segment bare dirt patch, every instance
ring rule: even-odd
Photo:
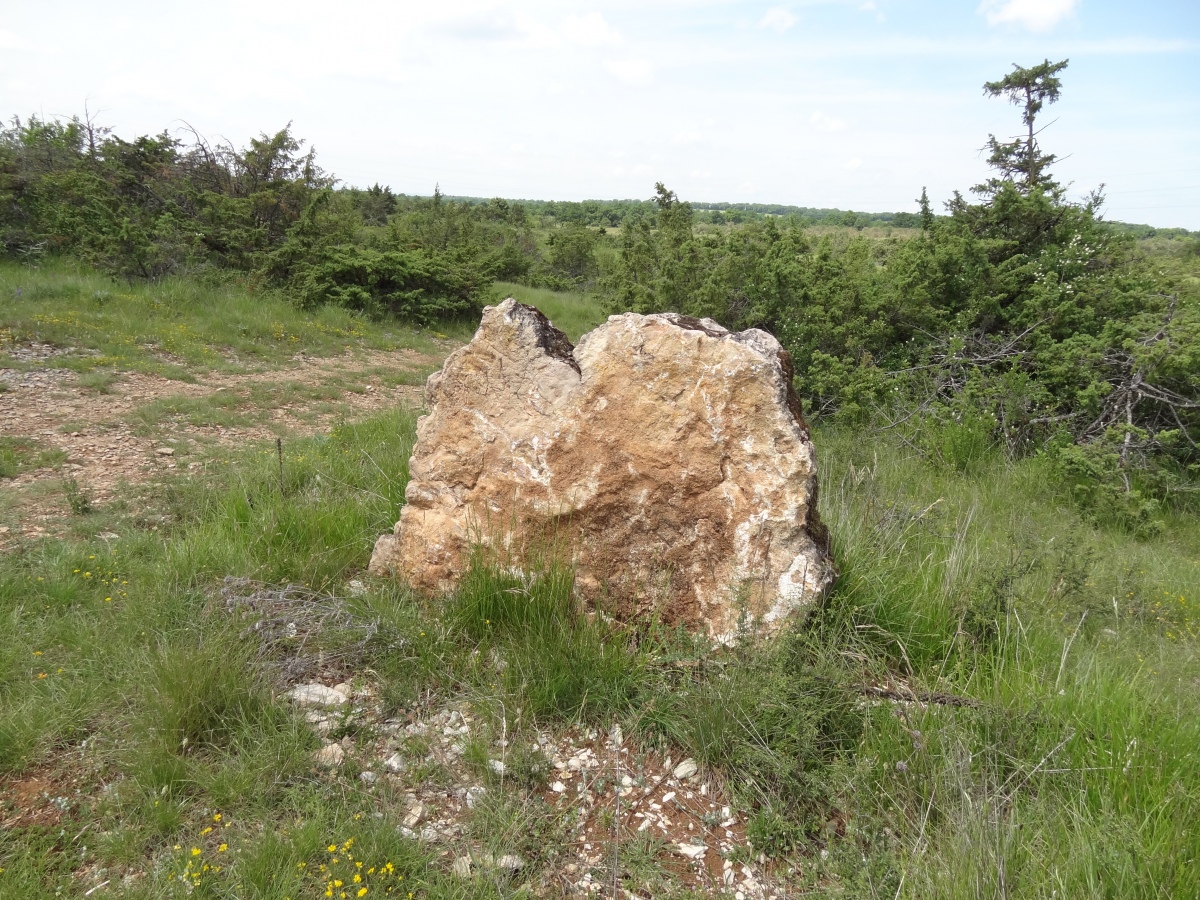
[[[184,460],[183,447],[241,447],[287,435],[304,435],[325,428],[336,418],[352,418],[400,404],[421,404],[423,375],[442,360],[410,350],[354,352],[327,359],[298,354],[286,368],[249,373],[208,373],[190,383],[142,373],[118,372],[99,388],[70,370],[42,365],[55,357],[39,345],[20,357],[26,368],[0,369],[0,429],[6,436],[30,438],[68,454],[61,465],[34,469],[0,481],[0,549],[21,535],[57,534],[70,511],[58,486],[71,479],[91,503],[104,504],[124,494],[125,489],[184,466],[201,467],[199,459]],[[154,405],[168,400],[195,401],[219,395],[237,404],[237,414],[227,422],[175,415]],[[159,417],[147,426],[146,411],[152,410]]]

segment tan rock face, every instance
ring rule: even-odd
[[[581,596],[623,620],[656,615],[726,641],[750,625],[770,631],[815,600],[834,577],[827,538],[816,512],[817,487],[815,454],[792,387],[791,361],[774,338],[758,329],[732,334],[713,322],[669,314],[613,316],[574,346],[537,310],[510,299],[487,309],[473,341],[453,354],[426,385],[431,412],[420,420],[404,507],[394,533],[380,538],[370,563],[373,573],[392,572],[427,592],[451,590],[468,565],[473,546],[483,547],[501,566],[534,567],[552,559],[572,565]]]

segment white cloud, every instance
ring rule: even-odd
[[[21,46],[21,42],[17,35],[4,29],[0,29],[0,49],[19,49]]]
[[[488,12],[459,16],[451,20],[439,22],[435,26],[435,31],[452,38],[463,40],[488,41],[508,41],[517,40],[525,36],[515,17],[504,12]]]
[[[569,17],[562,26],[562,32],[566,40],[571,43],[584,46],[614,46],[622,44],[622,36],[597,12],[591,12],[581,16]]]
[[[612,75],[625,84],[636,85],[644,85],[653,81],[654,69],[651,63],[643,59],[624,59],[622,60],[610,60],[604,63],[605,69]]]
[[[817,130],[825,132],[831,133],[843,130],[846,126],[846,121],[832,117],[821,111],[813,112],[810,118],[810,122]]]
[[[798,19],[795,15],[785,8],[781,7],[771,7],[764,15],[758,24],[758,28],[769,28],[778,32],[782,32],[790,28],[797,23]]]
[[[849,171],[853,171],[861,167],[863,163],[863,159],[855,157],[847,161],[843,164],[843,168]]]
[[[986,16],[989,25],[994,26],[1000,24],[1016,24],[1036,32],[1047,32],[1077,9],[1080,0],[983,0],[977,11]]]

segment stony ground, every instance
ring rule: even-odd
[[[556,734],[541,733],[517,766],[509,757],[512,749],[502,730],[498,737],[492,724],[478,721],[465,702],[404,718],[385,718],[370,679],[356,678],[330,686],[318,681],[294,686],[285,694],[324,740],[313,761],[332,775],[351,765],[367,790],[399,792],[407,811],[402,829],[406,835],[442,849],[441,857],[454,873],[466,877],[480,869],[499,869],[516,876],[527,862],[516,854],[495,855],[469,841],[466,818],[493,791],[504,791],[504,780],[535,775],[532,793],[555,810],[567,833],[567,853],[541,874],[542,887],[554,896],[614,895],[614,868],[626,872],[628,856],[649,853],[677,886],[702,892],[732,894],[736,900],[785,896],[768,877],[745,836],[745,817],[732,805],[719,781],[702,772],[694,759],[674,759],[641,750],[625,738],[618,725],[608,732],[575,727]],[[439,777],[414,781],[412,772],[436,766]],[[369,741],[332,737],[347,730],[374,735]],[[621,886],[619,896],[642,896]]]
[[[69,482],[93,504],[110,502],[163,472],[182,467],[198,469],[221,450],[257,442],[269,446],[277,437],[316,432],[339,418],[349,418],[400,403],[420,405],[425,374],[441,360],[408,350],[356,352],[330,358],[294,357],[286,368],[252,372],[209,372],[190,382],[133,372],[109,372],[100,383],[55,364],[77,351],[33,343],[8,352],[22,367],[0,369],[0,433],[13,438],[29,438],[47,450],[61,451],[65,459],[0,480],[0,550],[23,534],[61,534],[71,511],[62,487]]]

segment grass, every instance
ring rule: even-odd
[[[498,282],[495,290],[504,297],[512,297],[520,302],[537,307],[561,330],[565,332],[573,342],[577,342],[581,336],[604,322],[607,317],[594,296],[580,293],[568,293],[529,287],[514,283]]]
[[[64,463],[68,455],[59,449],[47,447],[37,439],[0,435],[0,478],[13,478],[25,472],[47,467],[56,467]]]
[[[208,285],[193,279],[168,278],[147,285],[116,282],[80,265],[59,260],[38,268],[0,262],[0,362],[7,366],[22,366],[22,360],[4,358],[6,349],[31,340],[71,352],[52,357],[47,364],[95,374],[88,386],[102,393],[112,384],[101,375],[106,370],[151,372],[189,380],[204,370],[238,371],[278,366],[300,352],[314,356],[331,356],[353,349],[395,350],[408,347],[423,352],[443,353],[434,336],[399,324],[381,328],[344,309],[329,307],[304,312],[274,294],[263,294],[239,283]],[[459,325],[450,337],[466,338],[470,329]]]
[[[345,385],[339,378],[329,378],[316,385],[292,380],[254,383],[241,388],[223,388],[203,396],[195,397],[182,394],[165,396],[141,405],[131,413],[135,433],[152,434],[179,423],[202,426],[240,427],[270,421],[277,407],[297,404],[310,405],[340,399]]]
[[[403,499],[416,416],[395,410],[286,444],[282,479],[273,448],[249,448],[193,476],[175,475],[156,488],[165,520],[152,530],[133,513],[103,520],[120,538],[29,541],[0,559],[0,782],[43,777],[66,806],[59,821],[18,821],[0,843],[0,896],[79,896],[108,876],[121,896],[319,897],[358,860],[419,897],[507,897],[558,863],[564,827],[538,793],[546,771],[533,746],[536,736],[579,725],[608,729],[616,721],[641,747],[694,758],[721,777],[751,818],[754,849],[778,857],[795,894],[831,897],[1199,897],[1200,663],[1200,522],[1179,515],[1151,542],[1096,528],[1055,495],[1040,459],[1012,462],[985,449],[965,471],[930,461],[886,436],[818,428],[823,511],[842,574],[819,611],[775,642],[716,651],[682,633],[647,627],[635,631],[578,610],[565,569],[520,577],[479,564],[453,596],[429,601],[381,580],[354,591],[376,536],[392,526]],[[349,770],[341,777],[313,772],[314,734],[276,696],[283,672],[314,671],[361,676],[379,687],[379,700],[392,716],[464,702],[481,724],[483,737],[466,754],[486,777],[489,740],[505,736],[510,769],[470,814],[467,837],[492,854],[520,853],[531,865],[517,880],[489,873],[459,879],[426,846],[401,835],[405,785],[368,794]],[[302,637],[272,636],[251,626],[264,614],[229,598],[227,575],[298,586],[289,617]],[[661,896],[685,895],[661,863],[662,847],[632,838],[623,852],[626,885]],[[406,772],[409,784],[446,777],[431,760]],[[306,631],[303,616],[322,604],[340,611]],[[928,702],[895,702],[879,692],[926,697]],[[350,743],[372,736],[347,726]],[[422,738],[404,744],[419,758]]]

